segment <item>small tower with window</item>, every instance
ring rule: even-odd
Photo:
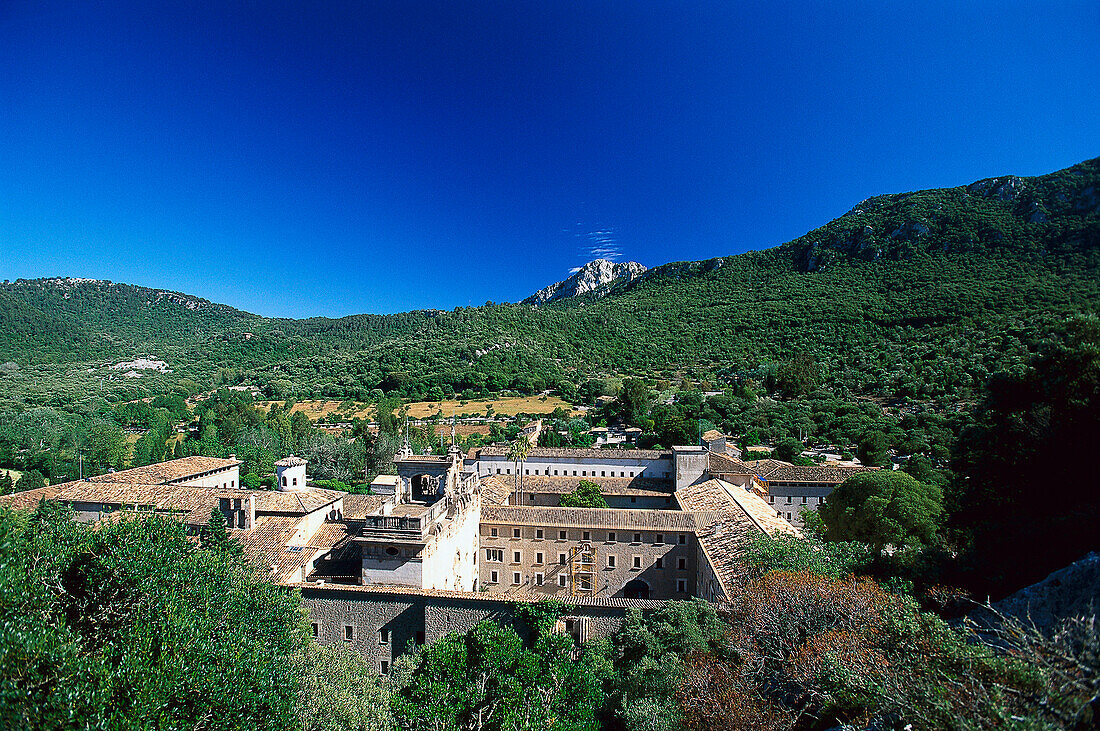
[[[306,460],[292,455],[276,462],[275,461],[276,481],[276,489],[283,491],[302,489],[306,488]]]

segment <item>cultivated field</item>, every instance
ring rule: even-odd
[[[460,417],[464,414],[471,416],[485,416],[487,407],[492,406],[494,415],[513,416],[519,413],[548,414],[560,407],[572,413],[577,414],[571,405],[556,396],[528,396],[466,401],[452,400],[425,402],[415,402],[407,404],[410,418],[428,418],[442,411],[443,418],[449,418],[453,415]],[[375,404],[356,402],[345,402],[334,400],[308,400],[294,403],[293,411],[302,411],[313,421],[335,414],[339,418],[351,418],[373,419],[375,415]],[[257,401],[256,406],[268,410],[274,401]]]

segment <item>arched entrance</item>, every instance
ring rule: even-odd
[[[428,474],[417,474],[411,478],[412,496],[412,500],[422,500],[433,499],[438,496],[438,492],[440,481],[438,477]]]
[[[637,599],[648,599],[650,596],[650,588],[647,582],[639,579],[635,579],[628,582],[624,587],[622,592],[624,598]]]

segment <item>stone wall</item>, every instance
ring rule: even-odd
[[[434,595],[427,593],[401,593],[391,590],[372,590],[368,587],[344,587],[332,585],[301,585],[302,598],[317,642],[324,645],[344,647],[355,651],[372,660],[380,672],[385,672],[395,658],[407,650],[410,644],[431,643],[449,633],[467,631],[483,620],[492,620],[513,628],[526,640],[531,629],[515,616],[513,600],[479,595]],[[642,608],[658,606],[658,602],[620,602],[616,605],[588,603],[577,606],[567,614],[570,619],[583,620],[585,638],[606,637],[616,631],[631,606]]]
[[[480,586],[491,593],[502,594],[519,592],[566,598],[572,594],[569,560],[570,551],[583,542],[589,542],[595,550],[595,596],[621,597],[627,583],[637,579],[646,583],[652,599],[688,599],[696,593],[696,562],[698,554],[694,533],[683,531],[658,532],[651,529],[626,528],[618,530],[566,528],[554,525],[494,525],[485,522],[481,527]],[[566,532],[566,539],[559,538],[561,530]],[[560,577],[565,577],[565,587],[560,584]],[[521,537],[512,537],[517,528]]]

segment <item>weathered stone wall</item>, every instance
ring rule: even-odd
[[[179,482],[172,484],[177,484],[194,487],[205,487],[225,489],[241,489],[239,478],[239,466],[235,465],[229,468],[215,472],[211,474]]]
[[[493,598],[480,595],[461,597],[373,592],[363,587],[302,586],[302,597],[318,642],[323,645],[347,647],[372,660],[381,672],[383,661],[390,663],[413,643],[432,642],[451,632],[465,632],[483,620],[492,620],[513,628],[527,638],[531,629],[515,616],[513,603],[506,598]],[[579,606],[569,613],[569,617],[586,618],[586,637],[607,637],[618,629],[629,608],[624,606]],[[640,602],[641,606],[656,606],[656,602]],[[351,627],[349,640],[346,627]]]
[[[486,523],[481,526],[480,586],[491,593],[529,593],[566,598],[572,593],[569,562],[570,551],[583,542],[589,542],[595,550],[595,596],[622,597],[626,583],[635,580],[646,582],[652,599],[687,599],[696,593],[696,561],[698,556],[695,534],[682,531],[657,531],[629,528],[615,530],[566,528],[552,525],[494,525]],[[490,560],[490,550],[500,550],[502,561]],[[512,537],[516,528],[520,531],[520,538]],[[566,539],[558,538],[561,530],[566,532]],[[561,586],[559,578],[565,576],[565,587]],[[639,557],[639,565],[635,567],[634,558]],[[565,564],[561,562],[561,555],[566,555]],[[497,581],[493,582],[493,572],[497,573]],[[519,582],[513,580],[518,572]],[[614,556],[614,565],[608,560]],[[491,535],[495,528],[498,536]],[[535,537],[542,531],[542,538]]]

